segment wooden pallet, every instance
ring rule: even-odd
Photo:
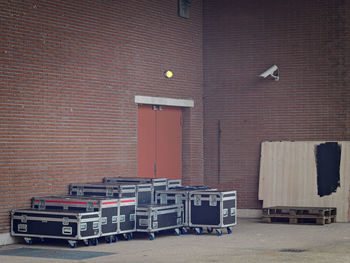
[[[289,207],[282,206],[278,207],[263,208],[263,214],[262,221],[267,223],[276,222],[287,222],[291,224],[298,224],[309,223],[321,225],[328,224],[336,222],[336,208],[320,207]]]

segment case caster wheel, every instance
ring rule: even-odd
[[[84,245],[86,246],[90,246],[91,245],[91,241],[87,239],[85,240],[83,240]]]
[[[124,239],[127,241],[131,240],[132,236],[131,233],[125,233],[127,234],[123,234]]]
[[[151,241],[155,239],[155,234],[154,233],[150,233],[149,236],[149,238]]]
[[[28,246],[32,245],[32,239],[30,238],[25,237],[24,240],[26,245],[28,245]]]
[[[176,237],[177,236],[180,236],[181,234],[180,230],[179,229],[175,229],[174,233]]]
[[[182,234],[185,234],[183,235],[188,234],[188,231],[184,226],[181,230]]]
[[[95,238],[93,239],[92,240],[92,245],[97,246],[98,244],[98,240],[99,239]]]
[[[105,238],[106,242],[107,243],[111,243],[112,241],[112,237],[110,236],[108,236]]]
[[[116,243],[118,240],[117,236],[112,236],[111,239],[113,243]]]
[[[203,231],[203,228],[201,227],[199,228],[195,228],[196,235],[201,235]]]
[[[227,227],[227,232],[228,234],[232,234],[232,231],[230,227]]]
[[[76,241],[68,240],[69,247],[72,248],[76,248],[77,246],[77,242]]]
[[[222,230],[220,229],[218,229],[216,230],[217,236],[222,236],[223,234]]]
[[[213,232],[213,228],[207,228],[207,231],[209,234]]]

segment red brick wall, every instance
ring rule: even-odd
[[[195,108],[184,110],[183,160],[183,175],[185,184],[202,183],[203,167],[203,123],[202,88],[203,84],[202,57],[202,1],[195,1],[191,8],[191,18],[187,20],[177,16],[177,0],[166,0],[74,1],[23,1],[15,0],[0,2],[1,29],[0,34],[1,85],[0,94],[0,201],[0,232],[9,232],[9,210],[20,207],[29,207],[32,195],[59,194],[67,193],[69,182],[100,181],[104,176],[137,176],[137,106],[134,102],[134,95],[156,96],[189,99],[195,99]],[[162,75],[165,69],[171,69],[175,75],[173,79],[167,80]]]
[[[261,206],[257,198],[259,173],[260,143],[265,140],[350,140],[350,128],[349,47],[349,1],[341,0],[330,1],[326,0],[305,1],[301,0],[287,0],[283,1],[271,0],[264,1],[250,0],[238,1],[222,0],[214,1],[204,0],[204,42],[204,109],[205,123],[204,127],[205,183],[224,189],[238,189],[238,208],[257,208]],[[262,79],[257,76],[274,64],[278,65],[280,72],[280,80]],[[221,157],[220,173],[218,169],[218,123],[219,119],[221,123]]]

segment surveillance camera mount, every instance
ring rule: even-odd
[[[258,76],[265,78],[269,76],[273,77],[277,82],[279,79],[279,68],[275,65],[272,66],[264,72]]]
[[[277,69],[273,74],[272,72],[271,77],[273,77],[275,80],[276,81],[280,80],[279,79],[279,70],[277,67]]]

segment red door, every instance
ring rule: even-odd
[[[139,105],[138,108],[138,177],[154,177],[154,173],[156,161],[156,147],[155,149],[156,141],[156,121],[154,112],[151,105]]]
[[[170,179],[181,179],[181,108],[175,107],[144,105],[139,105],[138,112],[138,177],[164,177]]]

